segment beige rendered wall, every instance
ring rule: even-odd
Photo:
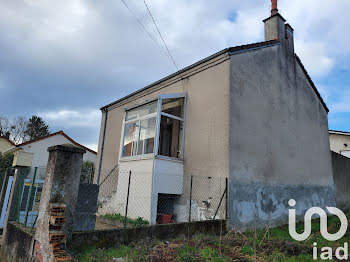
[[[329,135],[330,141],[330,149],[335,152],[341,154],[342,151],[349,151],[350,149],[350,135],[332,134]],[[346,144],[347,144],[347,146],[343,145]]]
[[[3,151],[4,152],[13,147],[14,147],[7,139],[1,138],[0,139],[0,155]]]
[[[185,135],[184,163],[185,175],[218,176],[228,176],[229,110],[229,58],[227,54],[223,54],[205,63],[199,65],[182,73],[182,76],[175,76],[130,97],[109,108],[106,130],[103,156],[101,178],[106,174],[105,170],[110,170],[118,163],[123,119],[125,115],[124,109],[130,107],[158,98],[158,94],[177,93],[187,93],[188,97],[187,105]],[[99,162],[101,147],[104,122],[104,112],[102,116],[100,134],[97,167],[99,166]]]

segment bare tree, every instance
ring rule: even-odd
[[[27,127],[28,123],[27,119],[26,118],[22,116],[18,116],[13,119],[11,123],[11,129],[12,129],[11,133],[11,137],[12,141],[16,144],[22,143],[25,137],[25,131]]]
[[[8,118],[4,116],[0,116],[0,135],[5,135],[6,133],[11,131],[11,127],[10,122]]]
[[[6,135],[6,133],[10,133],[10,139],[13,143],[17,144],[22,143],[25,137],[25,131],[27,127],[28,123],[28,122],[25,117],[21,116],[16,117],[10,120],[6,117],[4,116],[0,116],[0,135]]]

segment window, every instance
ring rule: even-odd
[[[133,123],[129,123],[125,124],[124,131],[124,139],[123,152],[123,156],[132,156],[136,155],[137,149],[137,142],[139,131],[139,122],[131,122]]]
[[[138,155],[153,153],[154,143],[156,128],[156,116],[152,118],[146,119],[141,121],[140,129],[140,133],[138,149]]]
[[[125,119],[124,132],[123,142],[122,157],[128,157],[153,153],[154,149],[154,142],[156,130],[156,123],[157,101],[136,108],[131,110],[127,111]]]
[[[171,98],[161,99],[161,111],[159,132],[159,136],[158,155],[170,157],[175,158],[183,158],[183,152],[182,154],[183,146],[183,132],[184,110],[184,104],[185,100],[183,96],[179,98]]]
[[[181,94],[176,94],[174,95],[160,95],[159,100],[127,111],[125,117],[124,130],[122,146],[122,152],[121,157],[130,157],[150,154],[154,154],[167,157],[183,159],[183,137],[184,139],[183,125],[185,113],[185,95]],[[159,104],[160,112],[157,112],[158,106]]]

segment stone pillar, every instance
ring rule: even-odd
[[[52,224],[50,224],[50,217],[51,219],[50,209],[53,205],[65,207],[64,215],[65,217],[65,221],[60,228],[60,232],[64,234],[66,239],[70,239],[72,234],[74,214],[76,207],[83,156],[86,150],[72,146],[59,145],[48,148],[49,156],[46,173],[41,199],[39,212],[37,220],[37,227],[35,237],[36,242],[35,247],[38,259],[47,262],[53,261],[53,249],[50,243],[50,238],[52,234]]]

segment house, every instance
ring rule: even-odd
[[[61,130],[61,131],[56,132],[40,138],[28,141],[12,147],[5,152],[15,153],[15,160],[22,156],[22,153],[25,153],[26,155],[31,155],[30,160],[31,164],[27,165],[34,167],[46,167],[49,153],[48,154],[47,148],[55,145],[70,144],[82,148],[86,150],[86,152],[83,157],[83,161],[90,161],[94,163],[96,162],[96,157],[97,153],[94,151],[78,143],[71,138],[67,135]],[[25,157],[27,162],[28,157]]]
[[[7,151],[9,149],[15,146],[13,142],[9,139],[10,133],[6,133],[3,137],[0,133],[0,154],[2,154],[2,153]]]
[[[272,0],[271,16],[264,20],[265,42],[227,48],[101,108],[102,115],[97,164],[97,183],[105,179],[106,171],[118,166],[119,176],[115,184],[116,193],[127,189],[127,171],[143,172],[137,190],[144,200],[129,204],[128,216],[136,219],[140,210],[153,225],[156,221],[157,205],[163,193],[176,197],[174,212],[186,210],[190,201],[183,197],[191,175],[211,177],[227,177],[229,181],[228,194],[229,224],[235,227],[264,226],[288,221],[288,199],[295,199],[297,214],[301,215],[312,206],[335,206],[335,199],[328,131],[328,109],[298,56],[294,52],[294,40],[293,29],[278,12],[277,1]],[[123,203],[116,203],[121,198],[115,197],[110,206],[123,207]],[[202,192],[208,192],[206,187],[192,189]],[[177,214],[179,219],[187,216]]]
[[[330,130],[329,133],[330,147],[331,151],[335,152],[344,156],[350,158],[350,132],[349,132]]]

